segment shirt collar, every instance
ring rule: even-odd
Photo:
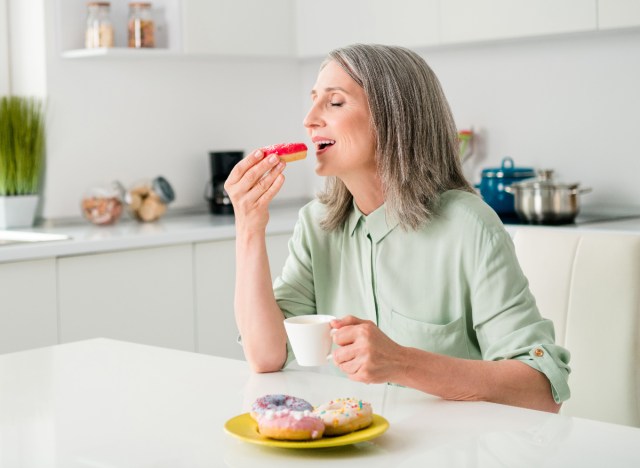
[[[372,240],[377,243],[389,234],[399,223],[394,220],[389,220],[386,214],[385,204],[383,204],[371,213],[365,216],[356,205],[355,201],[353,201],[353,209],[348,220],[349,234],[353,236],[358,225],[361,224],[364,231],[371,235]]]

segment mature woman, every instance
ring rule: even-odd
[[[553,324],[540,316],[514,252],[512,241],[494,212],[475,195],[463,176],[457,152],[456,130],[448,104],[436,76],[420,56],[404,48],[373,45],[354,45],[331,52],[321,68],[311,95],[312,103],[304,124],[316,148],[317,174],[328,177],[325,192],[302,209],[290,245],[290,254],[282,273],[272,286],[265,243],[269,203],[282,187],[284,163],[257,150],[235,167],[226,184],[236,212],[237,243],[236,318],[248,361],[257,372],[279,371],[289,359],[283,317],[305,314],[331,314],[340,318],[332,323],[337,348],[333,354],[334,364],[351,379],[371,383],[391,382],[454,400],[483,400],[556,412],[568,396],[569,352],[554,344]]]

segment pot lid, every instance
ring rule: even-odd
[[[482,171],[482,177],[495,177],[500,178],[505,177],[514,178],[524,178],[535,177],[536,173],[534,169],[530,167],[515,167],[513,159],[510,157],[506,157],[502,159],[501,167],[495,168],[487,168]]]
[[[550,169],[537,170],[537,177],[514,183],[511,185],[518,188],[549,189],[574,189],[578,187],[580,183],[562,183],[555,180],[553,175],[554,171]]]

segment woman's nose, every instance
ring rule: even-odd
[[[322,120],[316,105],[312,103],[312,106],[303,120],[303,125],[307,128],[316,127],[322,125]]]

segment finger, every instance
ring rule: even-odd
[[[332,320],[330,324],[332,328],[338,329],[345,326],[358,324],[360,323],[364,323],[365,321],[349,314],[348,316],[344,317],[340,319]]]
[[[239,182],[247,171],[258,163],[263,159],[264,155],[261,149],[257,149],[252,152],[248,157],[243,159],[236,164],[230,172],[226,182],[229,184],[235,184]]]
[[[354,358],[346,361],[342,361],[338,366],[338,368],[348,375],[351,376],[355,374],[360,370],[361,364],[360,360]]]
[[[237,184],[241,191],[249,191],[254,188],[256,184],[260,183],[266,177],[268,177],[270,171],[277,167],[281,161],[277,155],[271,155],[264,159],[247,170]],[[267,189],[263,184],[262,188],[262,192]]]
[[[280,190],[284,182],[285,178],[283,174],[279,172],[273,182],[263,194],[259,198],[257,201],[261,204],[265,203],[267,204],[271,202],[271,201],[276,195]]]
[[[333,343],[339,346],[347,346],[353,344],[356,340],[358,336],[358,329],[359,325],[349,325],[336,330],[332,337]]]

